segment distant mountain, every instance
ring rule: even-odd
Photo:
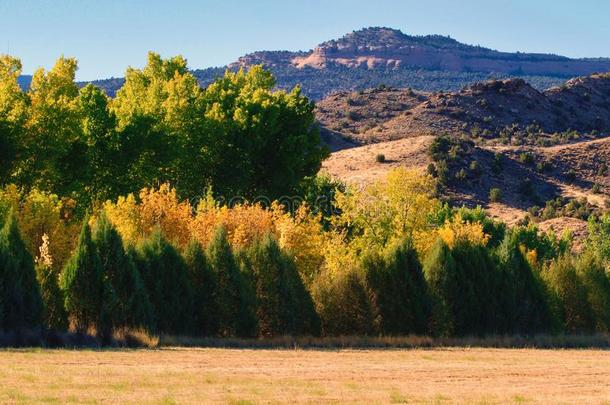
[[[604,58],[574,59],[550,54],[510,53],[461,43],[451,38],[437,35],[411,36],[392,28],[372,27],[350,33],[339,39],[326,41],[309,51],[259,51],[244,56],[226,67],[203,69],[192,71],[204,87],[228,69],[232,70],[262,64],[276,75],[278,87],[288,89],[300,84],[305,94],[318,101],[334,91],[367,89],[382,85],[428,91],[456,91],[467,85],[486,80],[514,77],[522,78],[537,89],[541,90],[560,84],[570,78],[601,72],[610,71],[610,59]],[[121,79],[112,78],[93,82],[113,95],[122,83]]]

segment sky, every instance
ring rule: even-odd
[[[244,54],[258,50],[309,50],[325,40],[337,38],[351,31],[370,26],[385,26],[399,29],[408,34],[416,35],[437,34],[448,35],[462,42],[507,51],[554,53],[572,57],[610,57],[610,1],[604,0],[347,0],[199,0],[0,0],[0,54],[7,52],[22,59],[25,75],[40,67],[50,68],[58,56],[64,55],[77,58],[79,62],[78,80],[87,80],[122,76],[127,66],[140,67],[145,64],[147,51],[153,50],[164,56],[184,55],[192,69],[226,65]]]

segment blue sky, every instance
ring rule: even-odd
[[[154,50],[165,56],[181,54],[187,58],[191,68],[226,65],[247,52],[266,49],[308,50],[323,41],[366,26],[389,26],[410,34],[445,34],[466,43],[477,44],[505,51],[548,52],[575,57],[610,56],[610,3],[606,0],[495,0],[305,0],[301,1],[281,0],[200,0],[167,1],[153,0],[0,0],[0,53],[8,52],[22,59],[25,73],[30,73],[40,66],[47,68],[62,54],[79,59],[78,79],[85,80],[122,75],[127,66],[143,66],[147,50]]]

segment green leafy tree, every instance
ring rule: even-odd
[[[347,269],[339,274],[334,274],[326,269],[322,271],[314,281],[312,288],[312,294],[321,322],[323,335],[330,336],[355,335],[369,335],[374,333],[373,320],[373,311],[371,307],[371,303],[366,291],[365,282],[359,269]]]
[[[28,94],[30,107],[25,129],[26,136],[23,140],[25,159],[20,159],[18,171],[21,184],[35,185],[40,189],[66,196],[70,195],[81,182],[80,178],[85,164],[85,150],[80,133],[80,116],[77,99],[79,90],[74,80],[77,67],[76,59],[60,57],[50,71],[38,70],[33,76]]]
[[[12,212],[10,212],[0,232],[0,329],[11,330],[26,328],[32,328],[40,325],[43,307],[42,301],[34,267],[34,262],[20,235],[16,220]]]
[[[578,273],[572,258],[567,256],[563,256],[553,261],[543,270],[543,275],[549,286],[552,296],[552,300],[556,314],[562,320],[566,332],[571,333],[589,333],[593,331],[595,327],[595,319],[593,313],[586,286],[583,282]]]
[[[246,72],[242,70],[236,73],[227,71],[224,76],[209,86],[204,93],[206,123],[210,138],[207,144],[210,152],[210,168],[211,180],[216,191],[225,196],[242,195],[249,197],[264,195],[272,199],[295,192],[304,177],[314,175],[319,170],[322,160],[329,152],[321,145],[319,131],[315,124],[314,104],[302,95],[298,87],[287,93],[283,91],[273,91],[275,80],[271,73],[256,65]]]

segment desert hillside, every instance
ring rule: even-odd
[[[576,236],[584,236],[588,216],[606,208],[610,200],[610,178],[608,174],[610,155],[610,74],[596,74],[570,80],[562,85],[540,92],[521,79],[497,80],[474,84],[454,93],[427,93],[406,89],[380,88],[357,92],[338,92],[317,103],[317,115],[325,138],[334,152],[324,164],[323,170],[347,182],[364,183],[381,177],[391,168],[402,166],[423,168],[438,177],[443,189],[442,195],[457,204],[482,205],[493,215],[509,223],[532,221],[539,223],[542,229],[560,231],[570,228]]]

